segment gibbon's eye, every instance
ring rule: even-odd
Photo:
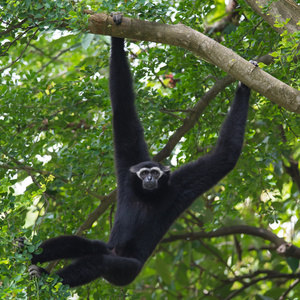
[[[142,176],[144,176],[148,175],[149,172],[146,170],[143,171],[139,174]]]
[[[153,176],[158,176],[160,173],[156,170],[152,170],[151,173]]]

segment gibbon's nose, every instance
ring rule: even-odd
[[[151,175],[148,175],[146,179],[143,182],[143,188],[149,190],[155,189],[157,187],[157,183],[156,182]]]

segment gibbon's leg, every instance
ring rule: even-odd
[[[135,99],[131,74],[124,48],[124,39],[112,37],[110,68],[110,94],[113,113],[113,128],[114,132],[115,160],[118,174],[120,178],[119,170],[128,172],[130,167],[143,161],[147,161],[151,160],[148,153],[147,146],[144,140],[143,128],[137,115],[134,102]]]
[[[118,286],[122,286],[130,284],[137,276],[140,272],[144,264],[138,260],[134,258],[121,257],[114,255],[103,255],[105,258],[105,267],[106,265],[105,271],[102,276],[109,282],[113,284]]]
[[[58,259],[78,258],[86,255],[97,254],[108,254],[109,252],[104,242],[97,240],[90,240],[82,237],[76,236],[61,236],[47,240],[41,244],[39,248],[41,248],[44,250],[39,254],[33,254],[32,261],[33,265],[39,262],[41,263]]]
[[[109,255],[89,255],[78,259],[66,267],[58,271],[56,274],[62,278],[63,284],[67,284],[72,287],[83,285],[88,283],[102,276],[105,279],[111,283],[118,286],[123,286],[132,282],[140,272],[142,265],[137,259],[114,256],[114,253]],[[30,266],[30,275],[40,277],[42,273],[48,273],[42,268],[35,266]]]

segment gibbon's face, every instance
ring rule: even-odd
[[[142,185],[143,189],[148,190],[153,190],[158,188],[159,186],[159,179],[164,176],[169,174],[170,170],[169,168],[161,165],[157,163],[158,164],[153,166],[154,162],[152,162],[148,164],[146,163],[141,163],[137,165],[130,168],[131,172],[136,174],[137,177],[142,181]]]
[[[155,189],[158,187],[158,181],[161,176],[163,176],[164,172],[162,171],[157,167],[153,167],[151,168],[141,168],[136,174],[142,181],[142,185],[144,189],[150,190]]]

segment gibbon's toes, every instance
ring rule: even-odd
[[[253,60],[248,61],[255,66],[258,67],[259,66],[257,62]]]
[[[112,12],[111,15],[113,18],[113,20],[118,27],[122,22],[122,20],[123,14],[119,12]]]
[[[14,241],[14,244],[18,251],[23,250],[24,246],[25,246],[25,242],[26,238],[24,237],[18,237],[20,238],[16,238]]]

